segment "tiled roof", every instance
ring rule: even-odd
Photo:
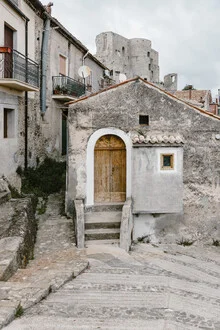
[[[182,144],[184,143],[183,138],[179,135],[141,135],[133,133],[132,135],[131,133],[131,137],[133,144]]]
[[[211,97],[211,92],[208,90],[184,90],[180,91],[177,91],[173,94],[177,97],[181,99],[189,100],[191,101],[195,101],[199,103],[200,103],[202,99],[202,101],[206,101],[204,100],[208,97],[212,98]],[[211,99],[210,100],[211,102]]]
[[[92,94],[83,97],[76,100],[65,103],[65,105],[69,105],[81,102],[95,96],[103,93],[110,90],[117,88],[121,86],[129,83],[135,81],[139,80],[148,85],[161,92],[162,93],[167,95],[173,99],[174,99],[188,106],[189,107],[194,109],[201,113],[214,118],[218,120],[220,120],[220,116],[215,115],[202,109],[199,107],[193,105],[183,99],[181,99],[178,97],[160,88],[154,84],[145,80],[140,77],[135,77],[118,84],[116,84],[104,89]]]

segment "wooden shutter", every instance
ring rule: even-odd
[[[60,67],[59,74],[64,75],[66,75],[66,58],[64,56],[60,55],[59,57]]]

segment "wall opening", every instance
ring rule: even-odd
[[[119,137],[115,135],[105,135],[100,137],[96,143],[94,151],[94,198],[95,202],[124,202],[126,198],[126,149],[124,141]]]
[[[130,138],[126,133],[119,129],[115,128],[104,128],[98,130],[92,134],[88,142],[87,149],[86,171],[87,175],[86,184],[86,206],[94,205],[94,191],[95,193],[94,184],[94,158],[96,142],[103,136],[109,135],[113,135],[119,137],[124,143],[126,151],[126,194],[125,198],[131,197],[131,158],[132,146],[132,142]]]
[[[139,124],[142,125],[147,125],[148,127],[149,123],[149,116],[147,115],[139,115]]]
[[[4,108],[4,117],[3,122],[4,120],[3,129],[3,137],[6,138],[14,138],[15,136],[15,111],[14,109],[10,109]]]

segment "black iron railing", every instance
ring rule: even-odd
[[[53,94],[56,95],[66,95],[74,97],[79,97],[84,94],[85,94],[85,85],[82,83],[71,78],[67,76],[65,76],[61,75],[63,76],[54,76],[52,77],[53,81]]]
[[[21,53],[15,50],[5,47],[0,47],[0,78],[11,78],[16,79],[20,81],[25,82],[29,84],[34,86],[39,87],[39,65]]]

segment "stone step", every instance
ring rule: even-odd
[[[99,203],[92,206],[86,206],[85,208],[85,212],[97,212],[114,211],[122,211],[122,206],[123,208],[124,203],[109,203],[103,204]]]
[[[100,239],[102,240],[90,240],[86,241],[86,242],[85,246],[88,247],[86,246],[97,245],[107,245],[105,244],[119,246],[120,240],[118,239],[108,239],[104,240]]]
[[[98,240],[115,239],[119,239],[120,235],[120,229],[118,228],[103,228],[99,229],[95,228],[96,229],[86,229],[85,232],[85,240]]]
[[[85,227],[86,229],[105,228],[120,228],[121,218],[121,212],[119,211],[114,211],[110,212],[90,212],[85,214]]]
[[[103,317],[95,318],[91,316],[86,318],[85,316],[75,317],[67,317],[60,314],[62,313],[58,313],[58,315],[48,316],[43,316],[39,315],[20,318],[17,319],[7,327],[7,330],[29,329],[36,330],[43,329],[47,329],[74,330],[95,330],[99,329],[106,330],[132,330],[136,329],[141,330],[172,330],[176,329],[181,330],[186,330],[185,325],[181,325],[180,321],[176,324],[171,325],[172,321],[170,321],[168,325],[163,319],[153,319],[147,316],[145,319],[141,319],[138,317],[126,317],[126,315],[119,317],[112,316],[107,319]],[[187,325],[187,330],[195,330],[199,328],[193,327]]]

